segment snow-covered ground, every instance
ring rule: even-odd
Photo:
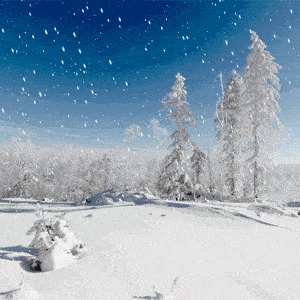
[[[0,200],[0,298],[7,299],[8,292],[18,289],[24,278],[25,285],[10,299],[41,299],[46,300],[71,299],[172,299],[176,300],[235,299],[300,299],[300,254],[300,220],[297,207],[273,206],[266,203],[231,203],[211,201],[201,203],[165,201],[153,198],[149,195],[130,192],[120,192],[112,190],[78,204],[42,202],[38,205],[36,200],[14,199]],[[88,246],[88,253],[67,268],[44,272],[30,272],[25,260],[34,253],[32,248],[27,248],[34,237],[25,234],[38,218],[37,213],[38,206],[45,211],[45,216],[50,217],[63,215],[78,238]]]

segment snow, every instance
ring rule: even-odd
[[[24,278],[19,288],[14,290],[10,292],[6,295],[6,299],[17,300],[36,300],[41,299],[41,295],[35,290],[31,287],[27,285],[25,285]]]
[[[88,251],[79,259],[65,259],[54,263],[65,264],[61,268],[43,272],[30,272],[25,260],[34,254],[34,249],[28,247],[33,237],[25,234],[37,219],[37,201],[32,199],[0,199],[0,244],[0,299],[42,299],[46,300],[67,299],[163,299],[188,300],[198,299],[298,299],[300,291],[298,280],[300,273],[300,261],[298,253],[300,246],[298,208],[272,204],[266,200],[255,202],[223,202],[204,199],[200,202],[180,202],[157,199],[148,192],[108,190],[76,205],[72,203],[39,202],[40,207],[46,218],[63,216],[72,232],[88,246]],[[58,237],[53,247],[58,253],[64,245]],[[64,221],[56,225],[58,231],[64,231]]]

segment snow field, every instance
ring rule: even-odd
[[[65,268],[46,272],[29,272],[24,269],[23,260],[30,255],[27,245],[32,241],[32,236],[25,236],[28,230],[37,218],[34,213],[1,213],[0,224],[5,230],[1,230],[0,267],[0,296],[5,297],[7,292],[17,289],[24,277],[26,287],[31,288],[41,294],[43,300],[70,299],[146,299],[155,298],[155,292],[163,295],[162,299],[190,300],[195,299],[281,299],[297,299],[300,292],[298,281],[300,274],[300,259],[297,255],[300,246],[299,231],[293,227],[298,218],[292,218],[287,215],[271,214],[269,209],[265,209],[260,218],[253,210],[253,204],[224,204],[215,202],[202,204],[182,203],[158,200],[156,204],[128,206],[101,205],[95,208],[87,206],[68,208],[62,205],[61,209],[69,211],[65,216],[70,228],[90,249],[85,256]],[[283,219],[289,225],[289,229],[282,228],[275,221]],[[257,222],[266,221],[267,216],[273,218],[272,226]],[[49,210],[47,214],[51,217],[58,214]],[[238,212],[249,218],[233,214]]]

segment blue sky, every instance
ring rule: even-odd
[[[255,31],[264,42],[277,63],[283,67],[278,74],[282,87],[279,102],[282,112],[279,116],[291,134],[291,142],[280,153],[284,156],[299,156],[299,96],[300,80],[298,75],[300,54],[299,35],[300,24],[299,19],[300,9],[298,1],[228,1],[172,1],[118,0],[100,1],[1,1],[0,6],[0,92],[1,140],[9,139],[11,135],[30,138],[38,143],[70,143],[103,147],[123,146],[124,131],[132,124],[138,125],[144,133],[143,144],[151,144],[153,133],[147,128],[151,119],[156,118],[171,132],[173,127],[165,118],[165,112],[160,112],[163,97],[170,92],[178,71],[185,79],[188,101],[197,118],[198,128],[189,130],[197,144],[204,147],[213,145],[215,133],[212,114],[221,92],[219,76],[222,71],[224,81],[229,77],[233,69],[240,73],[244,68],[251,43],[249,29]]]

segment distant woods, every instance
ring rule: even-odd
[[[161,159],[166,155],[167,151],[163,150],[150,149],[134,150],[128,151],[128,149],[110,149],[106,150],[94,148],[75,147],[71,145],[62,145],[54,147],[42,146],[37,146],[29,140],[22,142],[14,137],[12,143],[8,144],[3,143],[1,146],[0,159],[0,174],[1,178],[0,197],[5,198],[14,198],[18,197],[35,199],[40,200],[47,198],[57,201],[67,201],[71,202],[80,200],[94,195],[98,193],[111,188],[122,189],[140,189],[141,187],[153,189],[159,172]]]

